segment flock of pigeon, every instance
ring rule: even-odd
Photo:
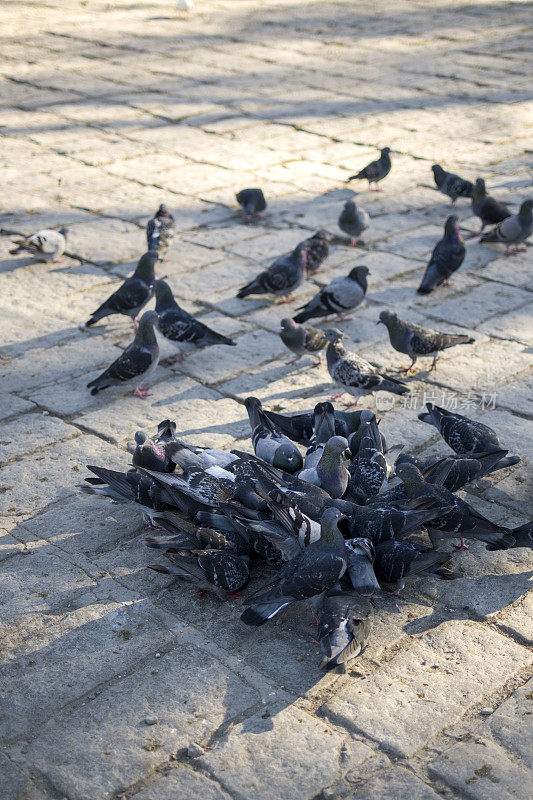
[[[163,260],[174,236],[175,219],[163,203],[146,227],[147,251],[140,259],[134,272],[89,318],[87,328],[113,313],[132,317],[136,331],[134,340],[104,372],[87,385],[93,395],[115,385],[133,384],[135,394],[142,398],[147,396],[151,376],[159,362],[159,348],[155,330],[180,349],[175,359],[180,360],[192,349],[215,345],[235,346],[235,342],[211,329],[179,306],[168,283],[155,277],[155,266],[158,260]],[[324,331],[304,325],[308,320],[336,315],[341,319],[359,305],[366,295],[369,270],[362,265],[352,269],[347,276],[335,279],[321,290],[291,318],[282,319],[280,335],[283,342],[298,358],[306,354],[316,354],[327,346],[327,367],[333,382],[356,397],[381,390],[404,395],[409,389],[395,377],[382,374],[379,368],[343,346],[343,333],[334,327]],[[349,236],[347,240],[321,230],[298,244],[292,252],[281,256],[236,294],[238,298],[267,294],[285,299],[301,285],[306,275],[314,274],[328,256],[331,241],[354,245],[361,241],[358,237],[372,224],[369,215],[353,201],[347,201],[338,219],[339,228]],[[436,188],[450,198],[452,206],[459,197],[471,198],[472,210],[481,220],[481,242],[502,242],[515,250],[533,233],[533,199],[523,201],[517,216],[513,215],[507,206],[487,194],[484,180],[478,178],[474,184],[434,164],[433,171]],[[456,345],[474,342],[470,337],[432,330],[401,319],[394,312],[382,311],[379,321],[387,327],[392,347],[411,358],[411,365],[402,371],[408,373],[420,356],[433,356],[432,370],[441,350]],[[465,259],[466,249],[455,216],[449,216],[445,223],[444,236],[435,246],[418,290],[419,294],[428,294],[441,284],[446,284]],[[17,242],[11,253],[27,251],[47,260],[57,260],[65,250],[67,230],[63,227],[60,231],[42,230]],[[347,181],[366,179],[370,187],[376,186],[388,175],[392,167],[390,148],[384,147],[379,157]],[[235,195],[248,221],[266,209],[267,203],[261,189],[248,188]],[[155,293],[156,311],[146,311],[138,321],[138,315]],[[482,234],[487,224],[496,226],[488,233]]]
[[[254,454],[235,449],[229,452],[186,444],[175,435],[176,424],[164,419],[153,439],[140,430],[135,434],[131,471],[121,472],[97,466],[87,466],[93,475],[85,479],[84,491],[140,506],[146,521],[160,531],[145,538],[148,547],[161,552],[166,560],[149,568],[193,583],[199,591],[215,592],[220,598],[237,598],[257,565],[265,564],[276,571],[270,581],[245,599],[241,622],[251,626],[262,626],[291,604],[303,602],[316,613],[323,668],[341,667],[362,652],[371,630],[374,598],[386,591],[398,592],[410,576],[431,576],[451,581],[457,576],[451,569],[452,554],[438,548],[442,540],[464,538],[481,541],[491,550],[533,546],[533,522],[511,530],[493,523],[455,494],[462,486],[520,461],[503,449],[495,432],[487,426],[429,403],[419,419],[435,426],[454,453],[425,463],[401,452],[393,465],[389,459],[396,446],[388,447],[372,410],[336,410],[330,402],[317,403],[313,412],[289,416],[266,411],[256,397],[246,398]],[[431,547],[410,538],[424,529],[428,531]]]
[[[154,533],[145,539],[149,548],[160,551],[166,560],[149,568],[193,583],[198,589],[231,599],[247,585],[255,565],[263,563],[276,571],[269,583],[246,598],[241,621],[250,626],[262,626],[291,604],[302,602],[316,612],[323,668],[340,667],[363,651],[372,626],[373,597],[402,590],[408,576],[429,576],[453,581],[452,554],[439,548],[443,540],[458,538],[483,542],[490,551],[533,546],[533,522],[511,530],[491,522],[455,493],[467,484],[521,461],[501,446],[497,434],[487,426],[429,403],[419,419],[434,426],[454,452],[424,463],[406,452],[390,458],[402,445],[388,446],[372,410],[335,409],[331,402],[318,402],[313,411],[289,416],[267,411],[255,396],[245,399],[254,454],[238,450],[229,452],[187,444],[176,436],[176,424],[165,419],[152,439],[140,430],[136,434],[130,471],[121,472],[94,465],[82,488],[87,492],[138,505]],[[178,305],[167,282],[155,276],[156,263],[164,258],[174,236],[174,217],[163,204],[147,225],[147,249],[133,273],[87,320],[87,328],[114,313],[132,317],[136,337],[111,366],[87,385],[93,395],[113,385],[134,382],[136,395],[146,397],[150,377],[158,363],[159,351],[155,330],[179,347],[178,360],[189,348],[236,344],[193,317]],[[348,314],[362,302],[367,292],[368,267],[356,266],[347,276],[334,279],[281,324],[280,338],[297,359],[326,349],[327,367],[333,381],[357,398],[381,390],[404,395],[407,385],[343,346],[343,332],[331,326],[323,330],[304,325],[311,319]],[[349,200],[337,221],[347,240],[320,230],[278,259],[238,292],[237,298],[268,294],[285,299],[328,258],[331,240],[354,246],[371,223],[368,213]],[[473,184],[434,165],[435,186],[455,203],[458,197],[471,197],[473,211],[481,219],[481,234],[489,223],[496,226],[480,240],[517,248],[533,231],[533,199],[525,200],[517,215],[487,194],[482,178]],[[473,342],[472,337],[427,329],[384,309],[376,322],[386,325],[392,347],[412,360],[401,372],[409,372],[419,357],[433,357],[432,369],[442,349]],[[436,244],[417,292],[425,295],[447,281],[464,261],[465,247],[455,215],[447,218],[442,240]],[[65,251],[67,230],[45,230],[19,241],[13,252],[27,251],[53,261]],[[383,148],[380,157],[348,180],[366,179],[375,188],[391,171],[390,148]],[[248,222],[268,206],[261,189],[245,189],[235,196]],[[139,314],[155,293],[156,309]],[[431,546],[415,537],[426,530]]]

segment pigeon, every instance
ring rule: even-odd
[[[410,366],[399,371],[406,373],[410,371],[416,362],[419,356],[433,356],[433,361],[429,371],[435,370],[439,351],[461,344],[471,344],[476,340],[465,334],[456,334],[446,333],[423,327],[400,319],[396,313],[387,310],[380,313],[379,322],[385,325],[388,331],[391,344],[396,351],[407,354],[412,360]]]
[[[236,196],[237,201],[245,213],[245,218],[248,220],[257,215],[266,209],[267,205],[262,189],[257,188],[242,189]]]
[[[351,245],[355,246],[357,240],[361,233],[369,227],[370,223],[370,218],[367,212],[363,209],[358,207],[354,201],[347,201],[338,219],[338,225],[341,230],[349,235]]]
[[[364,179],[368,180],[369,188],[375,183],[378,191],[377,183],[385,178],[390,172],[392,165],[389,147],[385,147],[380,152],[380,158],[370,163],[358,173],[349,177],[346,182],[359,179]]]
[[[350,465],[349,469],[350,477],[345,495],[348,500],[364,504],[368,498],[378,494],[387,481],[387,463],[382,450],[382,444],[375,416],[371,423],[365,423],[364,427],[365,431],[362,436],[356,459]]]
[[[329,342],[326,353],[328,370],[333,381],[344,387],[343,394],[347,391],[354,395],[357,399],[361,396],[380,390],[402,395],[409,392],[409,388],[393,377],[380,374],[378,368],[371,364],[354,352],[347,351],[342,344],[343,333],[337,329],[329,329],[325,331],[325,335]]]
[[[99,376],[87,384],[87,388],[91,388],[91,395],[95,395],[99,392],[109,387],[127,382],[135,382],[134,394],[144,399],[147,395],[148,381],[155,370],[159,360],[159,349],[154,331],[154,324],[157,320],[157,315],[155,311],[147,311],[142,315],[133,341],[107,369]]]
[[[375,545],[390,539],[403,539],[422,528],[440,513],[440,503],[430,498],[406,503],[407,508],[379,508],[380,494],[375,499],[377,506],[369,505],[362,507],[354,506],[349,516],[350,524],[350,536],[358,536],[367,538]]]
[[[507,457],[508,450],[496,450],[491,452],[477,454],[471,457],[460,455],[448,456],[439,460],[422,463],[409,454],[401,454],[396,461],[396,466],[406,462],[414,463],[428,483],[436,483],[453,492],[457,491],[468,483],[478,480],[495,471],[517,464],[521,459],[517,456]]]
[[[306,271],[307,275],[315,273],[326,259],[329,255],[330,249],[329,244],[331,237],[327,231],[321,229],[311,237],[303,241],[301,244],[305,245],[307,262],[306,263]]]
[[[324,447],[318,464],[314,467],[304,469],[298,473],[299,479],[320,487],[328,493],[334,499],[341,498],[346,490],[350,475],[344,464],[344,460],[349,458],[350,453],[347,440],[343,437],[335,436],[328,440]]]
[[[434,426],[439,432],[449,446],[458,454],[471,456],[480,453],[487,453],[502,449],[496,432],[488,426],[430,403],[426,403],[427,412],[423,412],[417,416],[422,421]]]
[[[14,241],[15,247],[9,250],[10,254],[17,254],[25,251],[38,256],[40,261],[58,261],[65,250],[66,246],[66,239],[68,232],[68,228],[62,227],[57,231],[49,229],[43,229],[29,236],[25,236],[17,241]]]
[[[292,474],[300,470],[303,464],[302,455],[296,446],[276,428],[264,413],[260,400],[254,397],[248,397],[244,402],[247,410],[252,431],[252,442],[256,455],[268,464],[286,471]]]
[[[514,540],[508,535],[509,531],[495,524],[477,512],[464,501],[445,488],[427,483],[421,473],[414,464],[402,463],[396,470],[396,475],[400,477],[407,493],[408,497],[424,497],[433,498],[441,503],[442,514],[432,520],[427,527],[432,543],[436,535],[461,536],[461,542],[460,549],[464,549],[463,537],[478,539],[501,549],[506,549],[512,545]]]
[[[252,281],[245,286],[237,293],[237,297],[241,299],[254,294],[273,294],[285,297],[300,286],[304,278],[307,261],[306,248],[305,243],[300,243],[291,254],[280,256],[272,265],[262,272]]]
[[[300,307],[301,311],[292,318],[297,323],[302,323],[314,317],[322,317],[334,314],[341,316],[357,307],[365,297],[367,289],[367,276],[370,272],[366,266],[358,266],[353,268],[347,276],[335,278],[332,282],[322,289],[306,304]]]
[[[313,435],[304,458],[304,469],[312,468],[317,466],[319,462],[325,446],[330,439],[335,435],[335,421],[333,405],[329,402],[319,402],[315,407],[314,412]]]
[[[288,363],[293,364],[306,354],[314,354],[323,349],[327,344],[327,340],[324,338],[323,331],[310,326],[306,327],[298,324],[288,317],[281,320],[281,330],[279,334],[282,341],[289,350],[296,354],[296,358],[292,360]],[[321,363],[321,356],[317,356],[317,364]]]
[[[466,252],[463,239],[459,231],[456,217],[452,215],[446,220],[443,238],[435,246],[420,285],[416,292],[420,294],[428,294],[441,284],[448,285],[450,276],[458,270],[464,260]]]
[[[323,657],[320,666],[329,670],[342,665],[361,654],[367,642],[372,626],[372,606],[369,598],[345,592],[338,583],[327,592],[318,612],[318,620],[317,637]]]
[[[472,183],[453,173],[445,171],[439,164],[434,164],[432,168],[434,179],[437,189],[451,199],[451,206],[455,205],[456,199],[460,197],[472,198],[474,187]]]
[[[132,456],[132,464],[136,467],[141,467],[155,471],[168,472],[173,472],[175,468],[175,464],[167,456],[165,452],[166,448],[152,439],[143,431],[137,431],[134,436],[135,442],[135,449]]]
[[[447,568],[452,555],[408,541],[390,540],[376,545],[375,552],[374,570],[379,581],[396,587],[394,593],[398,593],[405,585],[405,579],[410,576],[419,575],[431,576],[449,580],[459,577]]]
[[[119,288],[93,313],[86,323],[88,328],[104,317],[115,314],[122,314],[131,317],[134,321],[138,314],[152,297],[155,278],[155,264],[158,259],[156,251],[149,251],[141,257],[133,274],[123,282]]]
[[[175,222],[174,218],[165,205],[161,204],[158,209],[153,218],[148,221],[146,232],[148,250],[157,252],[160,260],[164,260],[165,255],[172,243],[174,236],[174,228]]]
[[[314,430],[315,412],[305,412],[288,416],[265,410],[266,415],[286,436],[300,444],[308,446],[313,438]],[[337,410],[333,411],[335,416],[335,435],[344,436],[347,440],[358,428],[361,421],[362,410],[352,411]]]
[[[157,327],[163,336],[180,347],[180,351],[176,357],[178,361],[182,360],[186,351],[214,345],[220,345],[237,346],[234,341],[214,331],[181,308],[175,300],[170,286],[162,279],[155,281],[154,285],[156,300],[156,311],[158,315]]]
[[[473,213],[481,219],[481,228],[479,233],[481,234],[487,225],[494,225],[502,222],[507,218],[511,216],[511,212],[507,206],[499,201],[487,194],[484,179],[478,178],[475,183],[471,204]]]
[[[98,477],[85,478],[86,484],[80,488],[86,493],[103,495],[119,503],[131,502],[139,505],[142,509],[145,520],[150,523],[154,523],[159,514],[172,506],[172,499],[163,486],[147,474],[142,474],[136,470],[124,473],[92,465],[86,467]]]
[[[481,236],[480,241],[484,243],[504,243],[507,247],[507,255],[525,248],[519,248],[519,244],[527,239],[533,233],[533,199],[529,198],[522,203],[518,214],[509,216],[502,221],[491,231]]]
[[[215,550],[204,550],[195,555],[180,555],[167,551],[166,556],[170,563],[166,565],[149,565],[150,569],[160,573],[172,575],[194,583],[199,591],[214,592],[222,599],[229,599],[237,593],[248,581],[250,574],[250,561],[248,555],[237,555],[230,552]]]
[[[343,535],[338,525],[346,519],[336,508],[328,508],[321,517],[321,535],[319,540],[306,547],[300,555],[285,564],[272,583],[257,592],[246,600],[248,607],[241,616],[241,620],[248,625],[259,626],[276,616],[281,610],[296,601],[308,599],[327,591],[337,584],[347,568],[347,558]]]
[[[373,564],[375,557],[375,549],[370,539],[359,537],[345,540],[345,545],[347,553],[347,573],[354,589],[359,595],[368,597],[374,595],[381,595],[381,590],[373,569]]]

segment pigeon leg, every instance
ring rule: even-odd
[[[172,363],[176,363],[180,362],[184,360],[185,355],[184,351],[180,351],[174,356],[173,356],[169,359]]]
[[[145,398],[151,395],[148,391],[149,387],[139,386],[134,390],[133,394],[141,398],[142,399],[147,399]]]
[[[415,357],[407,368],[400,368],[398,371],[399,373],[407,375],[415,365],[417,359]]]
[[[443,286],[451,286],[454,284],[449,280],[444,280],[442,283]]]
[[[465,544],[465,540],[461,536],[460,545],[452,545],[455,551],[468,550],[469,550],[468,546]]]
[[[322,358],[323,357],[319,356],[317,361],[316,361],[314,366],[318,366],[322,364]]]
[[[137,330],[139,323],[139,321],[137,317],[133,318],[133,325],[135,330]]]
[[[438,357],[438,355],[435,355],[433,359],[433,361],[429,371],[430,372],[434,370],[436,371],[436,365]]]
[[[239,599],[245,596],[243,592],[235,592],[227,595],[226,596],[226,600]]]
[[[289,294],[284,296],[279,299],[279,303],[285,303],[283,304],[289,303],[291,299]]]
[[[331,396],[331,398],[332,400],[337,399],[341,397],[345,394],[346,394],[346,390],[342,392],[338,393]]]
[[[351,407],[356,406],[359,400],[359,397],[354,400],[354,401],[346,403],[345,402],[345,407]]]

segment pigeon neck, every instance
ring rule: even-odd
[[[333,548],[341,550],[344,550],[344,539],[336,524],[330,524],[321,526],[321,532],[320,543],[329,548]]]
[[[165,290],[161,290],[156,293],[156,307],[155,309],[158,314],[164,311],[169,309],[178,307],[178,305],[174,298],[170,289]]]
[[[522,225],[530,224],[533,219],[533,211],[532,207],[527,205],[523,204],[520,208],[518,215],[519,220]]]
[[[151,319],[144,320],[141,317],[135,338],[136,341],[144,345],[149,345],[156,344],[156,338],[153,325],[153,320]]]
[[[345,353],[345,349],[340,340],[334,342],[330,341],[327,348],[326,353],[327,364],[329,368],[334,365]]]
[[[147,256],[143,256],[140,260],[135,271],[135,277],[140,279],[149,284],[153,283],[155,279],[155,260]]]

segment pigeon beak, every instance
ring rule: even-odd
[[[378,320],[376,324],[376,325],[383,324],[385,324],[381,321],[383,320]]]
[[[349,449],[345,449],[342,454],[344,459],[348,461],[351,461],[352,455],[350,450]]]

